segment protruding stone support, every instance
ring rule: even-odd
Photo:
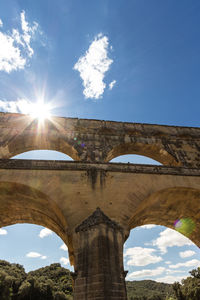
[[[74,300],[118,300],[127,300],[125,281],[126,272],[124,272],[123,263],[123,246],[125,239],[124,230],[118,224],[111,220],[98,208],[97,208],[95,212],[76,228],[73,241],[75,261],[74,286]]]

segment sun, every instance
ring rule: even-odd
[[[39,101],[31,105],[30,111],[30,115],[34,118],[38,119],[39,122],[43,122],[46,119],[50,119],[51,115],[51,108],[50,104],[43,102],[45,101],[40,100]]]

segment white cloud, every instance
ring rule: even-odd
[[[61,263],[65,265],[67,265],[69,263],[69,259],[64,257],[61,257],[60,260]]]
[[[145,269],[138,271],[133,272],[129,274],[128,275],[126,279],[127,280],[131,280],[142,277],[147,277],[151,279],[151,277],[160,275],[161,274],[165,271],[165,268],[163,267],[159,267],[155,269]]]
[[[127,265],[136,266],[145,266],[149,264],[156,263],[162,261],[162,257],[154,255],[153,253],[157,250],[150,248],[135,247],[133,248],[128,248],[125,252],[124,257],[128,256],[128,258]]]
[[[116,84],[116,80],[112,80],[114,81],[110,82],[109,86],[109,90],[112,90],[115,84]]]
[[[42,256],[40,253],[36,252],[30,252],[26,254],[27,257],[32,258],[38,258]]]
[[[152,246],[152,242],[147,242],[143,244],[146,246]],[[137,228],[140,229],[140,227]]]
[[[29,26],[29,25],[25,18],[25,13],[26,12],[22,11],[21,16],[21,25],[23,33],[22,39],[23,39],[27,47],[28,52],[30,57],[34,54],[33,50],[30,45],[31,39],[38,27],[38,23],[34,22],[33,21],[33,26]]]
[[[0,27],[3,27],[3,23],[1,19],[0,20]]]
[[[187,275],[178,276],[166,275],[168,276],[160,277],[157,279],[154,280],[158,282],[168,283],[172,284],[173,283],[176,281],[177,283],[177,281],[179,282],[183,279],[187,277]]]
[[[165,261],[165,264],[171,264],[171,261]]]
[[[157,239],[153,241],[153,246],[157,246],[161,251],[163,254],[167,252],[167,247],[180,246],[188,245],[192,245],[192,242],[187,238],[178,232],[169,228],[166,229],[160,233],[160,235]]]
[[[47,256],[45,256],[37,252],[30,252],[26,254],[27,257],[32,258],[39,258],[43,260],[47,258]]]
[[[193,256],[195,253],[195,251],[189,250],[181,252],[179,254],[181,258],[185,258]]]
[[[41,230],[39,234],[39,237],[42,238],[46,237],[47,236],[52,235],[52,231],[50,229],[46,228],[45,228]]]
[[[42,256],[39,258],[43,259],[43,260],[47,258],[47,256]]]
[[[38,102],[31,102],[27,99],[25,99],[21,98],[23,99],[18,99],[15,101],[10,101],[0,100],[0,111],[7,112],[17,113],[30,114],[32,117],[37,118],[47,118],[49,117],[51,113],[50,112],[53,108],[54,107],[51,102],[47,103],[43,102],[43,100],[38,100]]]
[[[145,229],[151,229],[156,227],[156,225],[152,224],[147,224],[149,225],[144,225],[140,226],[140,228]]]
[[[0,100],[0,110],[6,112],[18,113],[22,113],[27,114],[31,112],[31,104],[28,100],[24,99],[19,99],[15,101],[6,101]]]
[[[200,266],[200,260],[194,259],[183,263],[178,263],[174,265],[169,265],[169,268],[176,269],[182,267],[196,267]]]
[[[0,235],[7,235],[7,230],[0,228]]]
[[[34,52],[31,46],[31,40],[34,34],[38,27],[38,25],[35,21],[31,27],[25,19],[25,13],[23,10],[20,16],[21,20],[21,32],[17,29],[13,28],[12,33],[5,34],[7,33],[0,32],[0,71],[4,71],[8,73],[14,70],[23,69],[27,62],[27,58],[32,56]],[[1,20],[0,26],[1,28],[3,24]]]
[[[78,61],[74,66],[74,70],[79,70],[80,76],[83,81],[84,90],[83,93],[86,98],[90,98],[99,99],[102,95],[106,86],[103,80],[106,72],[108,71],[111,64],[112,64],[113,60],[108,57],[108,48],[109,42],[107,36],[103,36],[103,34],[99,34],[93,41],[89,47],[84,56],[80,57]]]
[[[167,269],[166,272],[166,274],[172,274],[179,273],[183,273],[183,270],[175,270]]]
[[[1,32],[0,33],[0,46],[1,44],[0,51],[0,71],[11,72],[12,70],[23,69],[26,63],[26,59],[23,57],[21,55],[20,49],[14,45],[15,39],[12,37]]]
[[[67,247],[64,243],[60,246],[60,250],[61,249],[65,251],[69,250],[68,249]]]

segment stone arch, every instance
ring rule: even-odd
[[[68,227],[66,220],[57,204],[51,199],[46,195],[38,190],[29,186],[17,183],[9,182],[4,182],[0,181],[0,227],[12,225],[19,223],[27,223],[44,226],[50,229],[56,233],[64,242],[68,246],[69,254],[72,254],[73,251],[70,236],[67,236],[66,232]]]
[[[180,165],[174,156],[161,147],[161,145],[154,143],[156,144],[148,144],[136,142],[137,143],[125,143],[119,144],[113,147],[107,154],[105,161],[108,162],[114,158],[115,158],[122,155],[131,154],[135,154],[145,156],[155,160],[159,162],[164,165],[173,166],[178,166]]]
[[[177,219],[190,218],[194,222],[195,226],[193,232],[189,235],[185,234],[187,237],[199,247],[200,247],[200,239],[199,235],[200,227],[200,189],[189,188],[185,187],[174,187],[158,191],[145,198],[142,202],[129,220],[129,229],[136,228],[134,227],[149,224],[162,225],[174,229],[174,223]]]
[[[19,154],[30,151],[35,150],[52,150],[60,152],[65,154],[69,156],[74,160],[80,160],[77,150],[71,145],[65,141],[61,139],[53,140],[50,138],[47,143],[45,140],[46,139],[35,142],[30,138],[32,137],[25,137],[23,138],[19,137],[14,140],[14,141],[9,143],[8,148],[9,150],[5,158],[10,158]]]
[[[33,150],[53,150],[64,153],[69,156],[74,160],[80,160],[78,151],[75,149],[74,144],[75,144],[73,139],[71,139],[71,134],[64,129],[63,124],[59,124],[59,122],[49,120],[45,120],[44,124],[40,125],[36,119],[33,120],[28,116],[20,117],[17,119],[9,122],[12,124],[8,124],[8,129],[2,132],[0,152],[0,158],[5,158],[7,159],[22,153]]]

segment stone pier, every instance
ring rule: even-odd
[[[125,276],[123,265],[123,246],[125,239],[124,230],[116,222],[111,221],[98,207],[95,212],[84,221],[76,228],[76,232],[73,238],[75,266],[74,300],[93,300],[107,299],[111,300],[122,299],[127,299],[126,295]]]

